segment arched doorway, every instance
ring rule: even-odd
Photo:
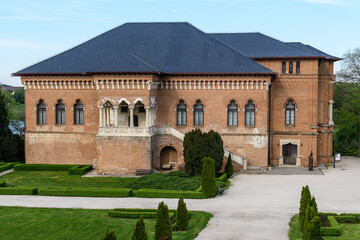
[[[176,149],[170,146],[167,146],[162,149],[160,153],[160,166],[162,169],[166,167],[167,169],[166,165],[172,164],[172,167],[176,167],[177,163],[178,155]]]
[[[282,146],[282,149],[283,163],[289,165],[296,165],[297,155],[297,145],[295,145],[290,143]]]

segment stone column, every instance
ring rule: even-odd
[[[116,106],[113,106],[115,115],[114,124],[115,127],[118,127],[118,108],[120,107]]]
[[[100,106],[99,109],[99,127],[103,127],[103,106]]]
[[[107,126],[110,126],[110,107],[107,107]]]
[[[149,115],[150,117],[149,113],[150,111],[150,107],[146,106],[148,107],[145,107],[146,114],[145,119],[146,117],[146,122],[145,126],[148,127],[149,127],[150,123],[149,119],[150,121]]]
[[[333,105],[334,101],[333,100],[329,100],[329,104],[328,115],[329,125],[334,125],[333,118]]]
[[[133,122],[134,116],[134,106],[129,106],[130,112],[130,127],[133,128],[134,126],[134,120]]]

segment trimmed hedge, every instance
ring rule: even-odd
[[[109,212],[109,216],[115,218],[137,218],[141,216],[139,215],[143,215],[144,218],[156,218],[157,210],[158,209],[135,209],[119,208],[115,208]],[[171,216],[175,214],[176,210],[169,210],[169,212]]]
[[[135,192],[136,196],[136,197],[151,198],[181,198],[196,199],[200,199],[205,198],[201,192],[189,191],[166,190],[157,189],[140,189]]]
[[[0,172],[8,170],[14,167],[14,165],[18,164],[18,162],[12,162],[8,163],[0,163]]]
[[[348,215],[350,216],[336,216],[335,218],[338,223],[359,223],[358,219],[354,216]]]
[[[0,187],[6,187],[6,182],[4,181],[2,182],[0,182]]]
[[[58,187],[55,187],[51,188],[39,188],[39,195],[50,196],[71,196],[92,197],[127,197],[131,196],[132,192],[132,190],[131,189],[123,188],[70,188]]]
[[[114,211],[110,211],[109,214],[110,217],[115,218],[140,218],[138,217],[143,216],[143,218],[156,218],[156,212],[124,212]]]
[[[26,171],[67,171],[72,168],[79,168],[77,167],[83,168],[91,166],[92,165],[81,165],[63,164],[18,164],[14,166],[14,170],[17,171],[21,171],[19,170]]]
[[[0,188],[0,195],[34,195],[38,193],[38,189],[37,188],[29,187],[20,187],[16,188],[8,187],[2,187],[4,188]]]
[[[80,166],[73,167],[68,170],[68,173],[71,175],[83,175],[87,172],[91,170],[92,170],[92,165],[78,165]]]
[[[216,178],[216,180],[223,181],[223,182],[227,180],[227,173],[223,173],[220,177]]]
[[[336,222],[335,216],[329,216],[327,217],[328,223],[330,227],[322,227],[322,235],[325,236],[341,236],[342,232],[342,230],[340,226],[337,221]]]

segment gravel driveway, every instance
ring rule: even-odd
[[[272,239],[276,240],[287,239],[288,223],[292,215],[298,212],[301,189],[303,185],[309,185],[311,192],[315,197],[320,211],[329,212],[353,212],[360,213],[360,158],[343,158],[342,163],[336,169],[331,168],[324,170],[325,175],[237,175],[232,181],[232,186],[224,194],[213,199],[201,200],[186,199],[188,209],[206,211],[214,214],[208,225],[200,234],[197,239],[246,239]],[[98,198],[64,197],[22,196],[0,196],[0,206],[54,207],[61,208],[92,208],[107,209],[124,207],[129,208],[155,208],[162,199],[122,198]],[[170,208],[176,208],[178,199],[163,199]]]

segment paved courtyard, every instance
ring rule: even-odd
[[[256,175],[238,174],[232,181],[232,186],[224,194],[213,199],[201,200],[186,200],[188,209],[206,211],[214,214],[208,225],[200,234],[197,239],[272,239],[276,240],[287,239],[288,223],[292,215],[298,212],[301,189],[303,185],[309,185],[311,192],[316,198],[320,212],[353,212],[360,213],[360,159],[354,158],[343,158],[342,163],[335,168],[323,169],[324,175],[270,175],[266,174]],[[0,196],[0,206],[9,206],[46,207],[69,208],[92,208],[109,209],[118,207],[135,208],[155,208],[162,199],[122,198],[98,198],[64,197],[20,196],[9,196]],[[170,208],[176,208],[177,199],[163,199]]]

